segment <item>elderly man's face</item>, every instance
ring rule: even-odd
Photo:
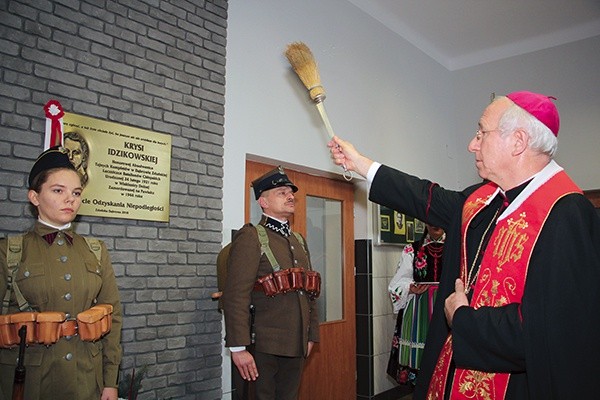
[[[504,98],[500,98],[489,105],[484,111],[479,122],[479,130],[468,146],[468,150],[474,154],[477,169],[480,177],[491,181],[501,186],[504,180],[503,176],[506,172],[511,161],[511,151],[512,133],[509,132],[503,135],[498,128],[500,119],[504,111],[511,105],[511,100]]]

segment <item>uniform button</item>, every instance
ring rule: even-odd
[[[69,341],[73,338],[72,337],[71,335],[66,335],[68,336],[64,336],[64,339],[68,341]]]
[[[68,353],[65,355],[65,359],[68,361],[71,361],[73,357],[72,353]]]
[[[60,246],[64,245],[65,244],[65,240],[62,238],[60,238],[56,240],[56,243]]]
[[[64,278],[66,281],[70,281],[72,278],[71,274],[70,273],[66,273],[64,276]]]
[[[65,316],[68,321],[71,317],[71,314],[69,313],[65,313]]]
[[[26,277],[29,277],[30,276],[30,272],[29,271],[25,271],[23,275]]]
[[[64,263],[67,262],[68,258],[67,256],[61,256],[60,259],[60,261]]]
[[[64,296],[64,299],[68,301],[71,300],[72,296],[70,293],[66,293]]]
[[[294,264],[297,265],[298,264],[298,260],[294,260]]]
[[[100,274],[99,268],[98,270],[97,268],[95,272],[98,274]]]
[[[292,245],[290,246],[291,250],[294,250],[294,246]]]

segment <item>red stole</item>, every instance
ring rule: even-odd
[[[489,242],[488,249],[484,254],[476,281],[473,287],[473,295],[469,305],[475,309],[484,306],[500,307],[512,303],[520,303],[524,289],[530,258],[543,226],[554,204],[562,197],[567,194],[581,191],[562,169],[536,190],[512,212],[497,222]],[[510,373],[492,373],[456,368],[452,384],[451,399],[504,399],[510,377]],[[461,268],[460,277],[466,285],[469,273],[466,258],[466,236],[467,228],[475,216],[486,207],[488,199],[497,192],[497,185],[490,183],[481,187],[469,196],[463,207],[461,234]],[[452,344],[452,337],[450,333],[442,349],[431,380],[427,396],[428,400],[443,399],[453,353]]]

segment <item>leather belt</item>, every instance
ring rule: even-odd
[[[26,341],[27,345],[36,344],[42,344],[48,346],[53,344],[63,337],[69,338],[76,335],[83,341],[93,342],[110,332],[112,324],[112,317],[113,307],[109,304],[99,304],[77,314],[77,320],[73,319],[65,320],[66,313],[54,311],[34,312],[34,311],[0,315],[0,348],[11,348],[20,343],[20,338],[16,333],[23,325],[28,327]]]
[[[68,336],[73,336],[77,334],[78,327],[77,326],[77,321],[75,320],[67,320],[62,323],[61,324],[61,337]]]

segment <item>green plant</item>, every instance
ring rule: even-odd
[[[148,367],[146,364],[136,371],[135,366],[131,373],[127,374],[120,380],[118,390],[118,395],[120,399],[135,400],[142,386],[141,383],[146,374]]]

